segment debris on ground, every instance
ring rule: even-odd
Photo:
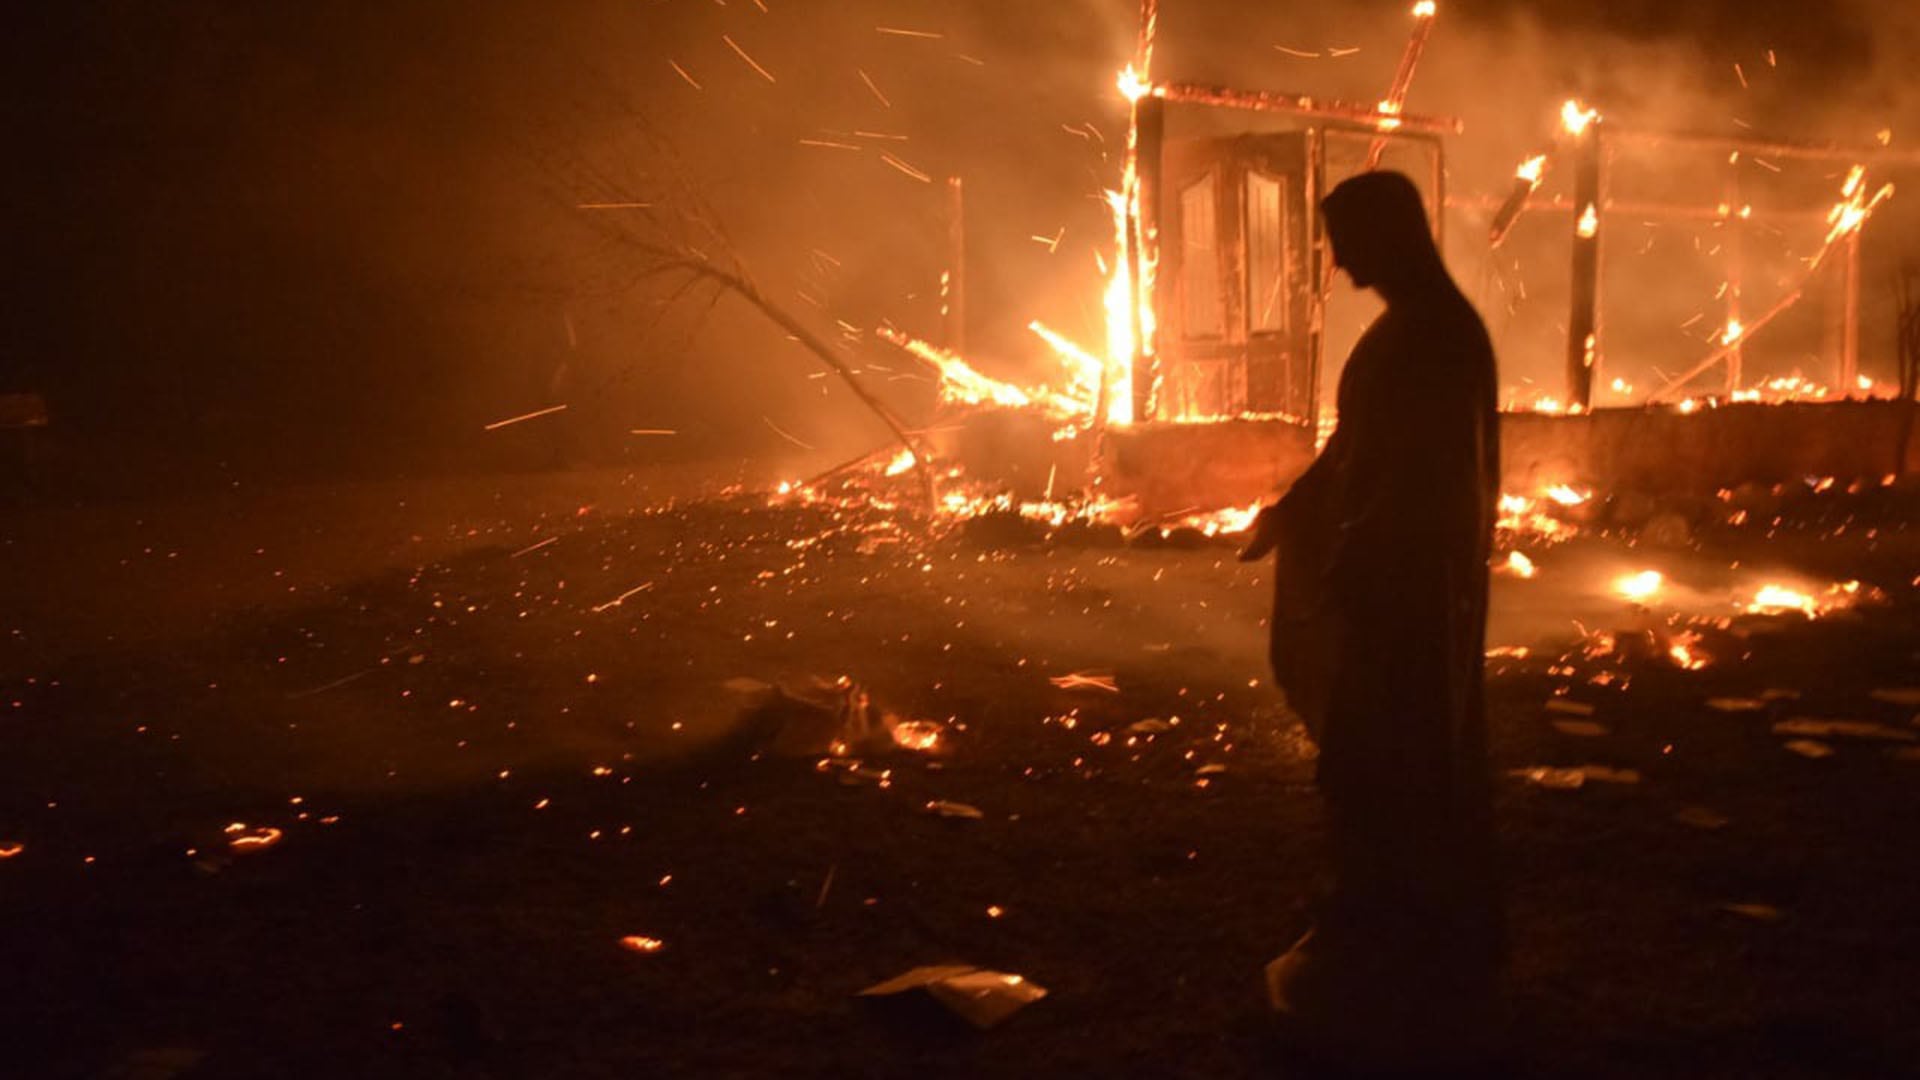
[[[1019,975],[964,965],[937,965],[918,967],[857,992],[860,997],[885,997],[918,991],[926,994],[978,1029],[985,1030],[996,1026],[1024,1007],[1045,997],[1047,990]]]
[[[1590,764],[1570,767],[1536,766],[1509,770],[1509,774],[1541,788],[1552,790],[1578,790],[1590,782],[1629,785],[1641,783],[1642,775],[1638,770]]]
[[[1718,830],[1730,824],[1731,819],[1726,816],[1708,808],[1696,806],[1687,806],[1675,813],[1674,820],[1688,826],[1705,830]]]
[[[1785,920],[1786,914],[1783,910],[1771,904],[1759,903],[1724,903],[1719,906],[1719,910],[1758,922],[1767,923],[1779,923]]]
[[[978,808],[965,803],[943,800],[932,800],[925,804],[926,812],[943,818],[967,820],[982,820],[985,816]]]
[[[1836,752],[1832,746],[1826,743],[1811,739],[1793,739],[1782,744],[1785,749],[1808,759],[1821,759],[1832,757]]]
[[[1797,717],[1775,723],[1772,729],[1775,734],[1825,738],[1855,738],[1905,742],[1920,741],[1920,735],[1882,723],[1856,720]]]

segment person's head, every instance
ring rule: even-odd
[[[1337,185],[1320,203],[1335,264],[1346,272],[1358,288],[1375,288],[1389,298],[1446,278],[1444,267],[1434,242],[1421,195],[1409,179],[1398,172],[1380,171],[1359,174]]]

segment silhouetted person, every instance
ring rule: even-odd
[[[1320,745],[1317,782],[1326,801],[1332,879],[1312,930],[1266,971],[1270,997],[1292,1033],[1311,1048],[1355,1065],[1443,1067],[1487,1052],[1495,1025],[1501,922],[1494,880],[1482,689],[1489,553],[1499,491],[1495,367],[1486,328],[1445,270],[1416,188],[1401,174],[1375,171],[1338,184],[1321,204],[1335,261],[1359,287],[1376,289],[1388,306],[1355,346],[1339,383],[1337,427],[1321,455],[1279,503],[1262,513],[1244,559],[1279,548],[1274,636],[1275,675]]]

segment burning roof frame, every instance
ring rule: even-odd
[[[1538,208],[1529,199],[1543,181],[1548,160],[1563,148],[1556,144],[1518,168],[1512,192],[1497,208],[1489,233],[1489,243],[1498,248],[1522,214],[1533,208],[1571,215],[1571,276],[1565,368],[1567,409],[1576,413],[1591,410],[1593,377],[1603,358],[1603,297],[1600,272],[1607,218],[1625,213],[1641,219],[1715,222],[1729,229],[1725,250],[1724,327],[1717,346],[1703,359],[1647,396],[1645,404],[1656,404],[1724,361],[1727,398],[1739,401],[1745,345],[1753,334],[1800,300],[1836,242],[1842,245],[1843,300],[1838,320],[1841,344],[1835,359],[1835,386],[1853,387],[1858,376],[1861,263],[1861,233],[1875,206],[1893,193],[1891,183],[1869,197],[1863,174],[1868,164],[1920,164],[1920,152],[1777,137],[1647,129],[1609,125],[1599,111],[1568,100],[1562,111],[1564,129],[1571,138],[1575,189],[1571,198],[1559,197]],[[1615,146],[1673,146],[1728,153],[1722,197],[1712,206],[1620,201],[1609,194],[1609,172]],[[1823,218],[1833,228],[1801,281],[1755,319],[1744,316],[1741,276],[1745,232],[1754,218],[1800,221]],[[1742,156],[1765,156],[1850,164],[1854,168],[1838,206],[1795,210],[1757,210],[1743,200],[1737,166]]]

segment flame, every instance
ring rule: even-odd
[[[1675,636],[1668,652],[1669,656],[1677,666],[1685,670],[1701,670],[1708,666],[1711,658],[1705,654],[1695,651],[1699,641],[1699,635],[1692,632],[1684,632]]]
[[[1402,104],[1391,99],[1385,99],[1377,103],[1376,110],[1381,115],[1375,119],[1376,126],[1383,131],[1393,131],[1402,126],[1402,122],[1398,117],[1402,110]]]
[[[1828,220],[1830,228],[1825,243],[1829,248],[1841,239],[1861,229],[1867,219],[1877,207],[1894,194],[1894,184],[1884,184],[1870,199],[1866,194],[1866,166],[1856,164],[1850,170],[1842,188],[1842,199],[1829,211]],[[1817,258],[1813,261],[1817,265],[1821,259]]]
[[[1515,576],[1524,579],[1530,579],[1536,576],[1538,572],[1537,567],[1531,559],[1519,551],[1514,551],[1509,553],[1505,566],[1506,570]]]
[[[1570,507],[1580,505],[1590,500],[1592,494],[1579,491],[1565,484],[1557,484],[1547,489],[1546,496],[1561,505]]]
[[[1624,597],[1637,603],[1642,603],[1656,595],[1664,584],[1664,576],[1657,571],[1648,570],[1624,576],[1613,582],[1613,590]]]
[[[1563,128],[1570,134],[1576,137],[1583,136],[1592,125],[1601,118],[1598,110],[1584,105],[1576,99],[1569,99],[1563,103],[1561,110],[1561,120]]]
[[[1261,503],[1257,500],[1243,508],[1230,507],[1208,514],[1191,515],[1181,520],[1180,525],[1197,529],[1209,537],[1239,533],[1250,528],[1260,512]]]
[[[1070,416],[1083,411],[1078,403],[1053,391],[1042,388],[1027,389],[983,375],[954,353],[886,327],[876,330],[876,335],[932,366],[940,375],[942,400],[965,405],[993,405],[1010,408],[1038,407],[1058,416]]]
[[[1583,239],[1593,239],[1597,234],[1599,224],[1596,204],[1590,202],[1585,207],[1577,223],[1577,235]]]
[[[1537,189],[1543,181],[1548,155],[1540,154],[1525,160],[1516,170],[1516,178],[1528,182],[1533,189]]]
[[[620,940],[620,945],[627,950],[644,954],[656,953],[662,950],[665,944],[663,940],[648,936],[635,934],[623,936]]]
[[[1152,92],[1151,82],[1129,62],[1117,78],[1117,86],[1122,96],[1129,102],[1136,102]]]
[[[1741,338],[1744,332],[1744,327],[1740,319],[1729,319],[1720,337],[1720,344],[1725,345],[1730,345]]]
[[[917,463],[917,457],[911,449],[902,449],[886,467],[884,471],[885,476],[892,477],[904,474],[913,468]]]
[[[1437,14],[1437,3],[1433,0],[1420,0],[1412,7],[1412,15],[1416,18],[1434,18]]]
[[[1768,583],[1758,590],[1753,601],[1747,605],[1747,612],[1764,614],[1776,614],[1788,611],[1799,611],[1811,618],[1817,614],[1818,608],[1812,596],[1782,585]]]

